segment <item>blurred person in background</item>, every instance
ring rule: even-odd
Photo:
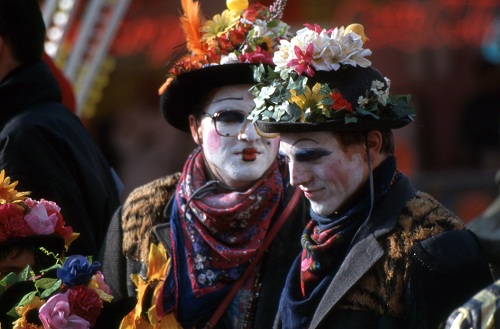
[[[279,40],[287,37],[289,27],[280,20],[283,9],[278,2],[269,8],[257,3],[249,5],[247,1],[227,1],[228,9],[211,20],[201,20],[198,1],[184,0],[182,21],[187,40],[188,54],[173,64],[166,84],[161,88],[161,110],[167,122],[179,130],[189,133],[198,146],[188,157],[182,172],[160,178],[136,189],[130,194],[111,222],[102,257],[104,273],[116,296],[138,296],[138,306],[122,323],[122,328],[151,327],[190,328],[208,325],[220,328],[271,328],[286,275],[296,253],[300,250],[300,237],[308,211],[300,191],[289,185],[286,162],[278,154],[278,139],[259,136],[247,116],[255,105],[249,89],[253,81],[253,67],[261,62],[269,63]]]
[[[96,256],[104,238],[108,225],[113,213],[119,205],[119,181],[94,141],[77,116],[61,104],[61,92],[57,82],[47,65],[42,60],[46,29],[37,0],[0,0],[0,169],[5,169],[13,179],[21,181],[19,188],[30,192],[34,198],[44,197],[56,202],[64,209],[63,214],[73,228],[81,234],[81,238],[71,245],[69,252]]]
[[[413,114],[409,96],[389,94],[390,81],[374,68],[366,57],[372,53],[363,47],[366,37],[361,24],[326,30],[317,25],[306,24],[290,41],[283,41],[273,59],[276,68],[261,66],[255,76],[257,83],[254,88],[256,107],[251,114],[261,134],[270,137],[279,133],[281,150],[289,162],[291,184],[302,189],[311,204],[311,219],[304,230],[301,240],[303,250],[298,255],[287,278],[281,299],[276,328],[436,328],[445,321],[449,313],[467,299],[474,292],[493,281],[485,253],[476,236],[465,228],[464,223],[429,194],[415,190],[405,175],[399,170],[394,152],[393,130],[410,124]]]
[[[498,188],[499,194],[487,208],[479,216],[475,218],[468,224],[468,228],[477,235],[485,246],[489,256],[495,278],[500,280],[500,168],[496,174],[495,181]]]

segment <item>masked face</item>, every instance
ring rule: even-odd
[[[205,115],[198,121],[190,118],[191,131],[195,140],[202,148],[205,159],[213,175],[229,187],[240,188],[248,186],[263,176],[276,158],[279,143],[277,138],[269,139],[261,137],[255,129],[253,124],[246,118],[254,106],[253,95],[248,91],[251,85],[234,85],[219,88],[211,94],[204,108]]]
[[[331,215],[341,207],[360,187],[368,178],[368,167],[366,162],[364,144],[356,144],[343,147],[334,135],[330,132],[316,132],[312,133],[295,133],[281,134],[281,150],[288,157],[292,185],[300,187],[304,192],[305,196],[310,200],[313,211],[318,214],[324,216]]]

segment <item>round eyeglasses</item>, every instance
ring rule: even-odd
[[[209,117],[213,120],[216,132],[221,136],[226,137],[234,137],[238,135],[245,129],[246,125],[249,120],[247,120],[247,115],[245,112],[237,110],[222,110],[212,115],[206,113],[202,113],[206,116]]]
[[[207,113],[202,113],[206,116],[212,119],[214,123],[215,129],[218,134],[223,137],[236,137],[245,129],[247,124],[250,120],[247,119],[247,115],[244,111],[228,109],[219,111],[212,115]],[[255,124],[254,126],[257,132],[261,137],[268,138],[272,138],[277,137],[277,134],[269,134],[261,132]]]

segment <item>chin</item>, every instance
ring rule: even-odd
[[[335,212],[335,210],[333,207],[326,205],[319,204],[317,203],[311,202],[311,207],[315,214],[325,217],[327,217]]]

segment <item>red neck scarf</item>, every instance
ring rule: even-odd
[[[229,191],[219,192],[198,190],[207,183],[205,175],[205,164],[202,153],[199,148],[191,154],[185,165],[177,190],[177,200],[182,233],[184,239],[188,270],[194,294],[198,296],[217,290],[238,279],[242,274],[249,263],[255,256],[265,236],[284,195],[283,174],[276,160],[266,174],[246,191]]]

